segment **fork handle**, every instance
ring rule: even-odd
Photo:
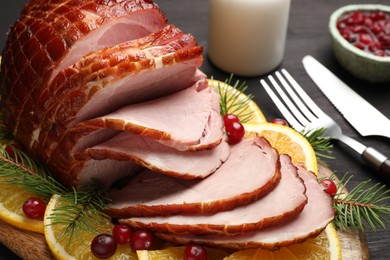
[[[364,160],[382,172],[386,174],[390,174],[390,159],[375,149],[371,147],[367,147],[363,152],[361,156]]]

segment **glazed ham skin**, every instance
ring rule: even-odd
[[[147,170],[133,178],[125,185],[121,185],[120,189],[111,189],[110,194],[112,201],[105,211],[114,217],[125,218],[137,216],[169,215],[174,214],[197,215],[209,215],[220,211],[231,210],[237,206],[247,204],[265,195],[276,186],[280,179],[280,165],[277,153],[264,138],[243,140],[243,141],[231,147],[231,153],[228,159],[218,170],[208,177],[199,181],[186,181],[156,173]]]
[[[328,224],[333,220],[335,212],[332,206],[333,199],[328,194],[323,191],[322,185],[318,183],[317,177],[313,173],[308,171],[301,166],[297,166],[299,175],[303,180],[306,187],[306,194],[308,198],[308,202],[301,213],[290,221],[261,230],[248,232],[232,236],[212,235],[200,236],[185,234],[157,233],[161,238],[179,244],[192,242],[200,244],[236,249],[259,247],[271,250],[297,243],[303,242],[308,238],[316,236],[325,229]]]
[[[123,1],[119,4],[112,0],[104,1],[83,0],[79,1],[59,1],[51,0],[45,1],[33,0],[26,4],[22,11],[21,17],[10,30],[7,42],[2,54],[1,76],[4,81],[4,88],[2,92],[3,114],[5,123],[10,129],[18,141],[29,147],[33,132],[37,128],[33,124],[43,111],[36,109],[37,103],[45,101],[38,99],[42,93],[59,71],[71,65],[84,55],[99,48],[114,45],[123,41],[143,37],[166,26],[166,18],[156,5],[152,1],[146,0],[133,1],[129,0]],[[122,33],[123,29],[128,30],[126,34]]]
[[[219,212],[212,215],[204,216],[199,215],[193,216],[176,215],[161,217],[143,217],[123,219],[118,220],[122,223],[136,228],[147,229],[162,232],[186,233],[207,235],[214,234],[229,235],[261,229],[282,223],[298,215],[303,209],[307,202],[307,198],[305,194],[306,189],[301,178],[297,175],[297,170],[288,156],[282,155],[280,159],[281,163],[281,179],[277,186],[269,193],[265,196],[247,205],[235,208],[229,211]]]

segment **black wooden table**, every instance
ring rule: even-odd
[[[346,0],[342,1],[336,0],[292,0],[285,54],[284,59],[280,67],[286,68],[297,80],[321,108],[332,116],[341,126],[345,133],[367,145],[374,147],[390,156],[390,140],[385,138],[373,137],[362,138],[342,117],[323,95],[307,75],[304,70],[301,61],[304,56],[308,54],[312,55],[329,68],[344,81],[390,118],[390,83],[374,84],[358,80],[345,71],[337,62],[332,53],[330,36],[327,27],[329,16],[334,10],[343,5],[361,3],[374,3],[389,4],[389,0]],[[186,32],[192,33],[197,39],[199,44],[205,46],[205,61],[202,69],[208,76],[212,76],[217,79],[223,80],[230,75],[219,70],[211,64],[207,58],[208,12],[208,0],[156,0],[167,16],[170,23],[174,24]],[[385,183],[382,178],[378,177],[376,172],[365,165],[356,154],[351,153],[349,149],[336,142],[333,150],[334,160],[327,160],[328,166],[340,176],[347,172],[354,176],[347,187],[351,189],[359,183],[368,179],[372,179],[372,184],[379,182]],[[367,229],[367,235],[370,259],[390,259],[390,231],[384,230],[372,231]],[[8,28],[18,16],[24,0],[1,0],[0,5],[0,48],[3,48]],[[248,92],[255,94],[255,100],[269,120],[281,116],[259,83],[261,77],[251,78],[235,77],[247,82],[249,86]],[[6,248],[0,246],[0,259],[19,259]]]

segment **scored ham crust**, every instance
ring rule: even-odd
[[[2,56],[1,77],[4,82],[4,88],[2,92],[3,116],[5,124],[10,128],[16,139],[28,147],[33,133],[36,128],[34,124],[44,111],[36,109],[37,104],[45,101],[37,99],[57,73],[81,59],[83,55],[100,48],[117,44],[124,41],[139,38],[165,27],[167,20],[156,4],[149,0],[141,1],[124,0],[119,4],[112,0],[98,2],[93,0],[73,1],[59,1],[51,0],[45,1],[33,0],[26,4],[21,13],[21,17],[11,28]],[[127,30],[126,35],[118,31],[123,29]],[[113,37],[114,30],[118,32],[115,34],[122,37]],[[141,24],[140,21],[149,21]]]
[[[119,219],[120,223],[129,225],[136,228],[148,229],[160,232],[188,233],[205,235],[216,234],[228,235],[257,230],[281,223],[298,215],[303,209],[307,202],[307,198],[305,194],[305,187],[302,180],[298,175],[296,169],[288,156],[282,155],[280,159],[281,163],[281,180],[275,188],[265,196],[247,205],[243,206],[237,207],[229,211],[217,212],[212,215],[203,216],[199,214],[186,216],[182,215],[178,215],[158,217],[134,217],[126,219]],[[223,184],[220,184],[219,189],[223,191]]]
[[[301,213],[289,221],[278,225],[272,226],[262,230],[242,233],[242,234],[230,236],[212,235],[199,236],[187,234],[157,233],[158,236],[166,240],[179,244],[192,242],[206,245],[236,249],[259,247],[271,250],[297,243],[303,242],[308,238],[316,236],[325,229],[328,224],[333,220],[335,212],[332,206],[332,199],[328,194],[324,192],[322,185],[318,183],[317,178],[313,173],[308,171],[302,167],[298,165],[298,174],[303,180],[306,187],[306,194],[308,198],[308,202]]]
[[[264,138],[257,138],[243,141],[231,147],[231,153],[227,161],[215,172],[203,180],[191,182],[165,176],[148,171],[143,172],[118,189],[111,189],[110,194],[112,201],[105,210],[109,214],[117,218],[136,216],[168,215],[173,214],[202,215],[209,215],[213,213],[232,209],[237,206],[247,204],[265,195],[276,186],[280,179],[280,165],[277,153]]]

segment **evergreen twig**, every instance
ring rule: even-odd
[[[352,177],[345,174],[340,181],[338,187],[338,191],[334,198],[333,206],[336,212],[335,218],[333,222],[338,229],[345,229],[352,228],[360,231],[364,231],[367,225],[375,232],[378,228],[386,228],[386,224],[390,223],[390,207],[383,202],[390,200],[390,190],[386,188],[386,185],[382,185],[379,183],[370,186],[372,180],[363,181],[356,186],[348,193],[343,192],[343,190]]]
[[[324,136],[326,129],[324,128],[320,128],[313,131],[302,131],[301,133],[309,142],[313,148],[316,154],[317,160],[319,162],[325,165],[326,165],[325,161],[322,159],[335,159],[332,155],[332,150],[333,146],[331,142],[333,138],[329,137],[324,137]]]
[[[234,114],[240,118],[241,123],[246,123],[251,119],[253,112],[252,110],[248,109],[249,104],[254,96],[251,94],[247,94],[245,98],[239,99],[239,96],[246,91],[248,87],[245,81],[240,84],[240,81],[238,80],[232,85],[233,75],[232,73],[229,78],[226,79],[224,83],[228,85],[233,86],[234,90],[230,89],[221,87],[220,83],[218,82],[217,90],[218,90],[220,97],[220,110],[222,116],[229,113]]]

